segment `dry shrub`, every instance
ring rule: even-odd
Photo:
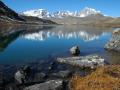
[[[70,89],[73,90],[120,90],[120,65],[111,65],[107,66],[101,67],[97,69],[96,70],[96,71],[91,73],[91,74],[84,77],[81,77],[77,75],[73,76],[70,82]]]

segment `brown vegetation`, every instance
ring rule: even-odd
[[[73,76],[73,77],[70,82],[70,86],[71,90],[120,90],[120,65],[110,65],[108,66],[101,67],[97,69],[96,70],[96,71],[91,73],[91,74],[84,77],[83,77],[77,76],[79,75]]]

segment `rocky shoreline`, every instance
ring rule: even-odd
[[[85,76],[90,73],[90,72],[95,70],[95,67],[94,69],[86,66],[75,66],[68,63],[61,63],[57,60],[53,60],[55,61],[42,62],[42,61],[38,63],[32,63],[27,65],[11,66],[4,66],[3,69],[1,68],[0,82],[0,86],[1,90],[69,90],[69,81],[72,76],[76,74],[79,74],[81,76]],[[82,60],[85,60],[84,64],[89,64],[88,62],[96,63],[94,62],[96,57],[97,58],[98,57],[94,55],[90,55],[85,57],[80,56],[76,56],[68,57],[72,59],[73,57],[75,58],[79,57],[78,59],[82,58]],[[81,62],[80,62],[76,60],[76,61],[79,65]],[[92,59],[87,61],[86,59]],[[102,60],[104,61],[103,58]],[[73,63],[74,65],[74,62]],[[99,63],[98,64],[99,66]]]
[[[113,31],[112,36],[112,37],[109,42],[105,45],[105,49],[115,51],[120,52],[120,29],[117,29]]]

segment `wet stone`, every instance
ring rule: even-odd
[[[43,83],[37,84],[30,86],[24,88],[23,90],[63,90],[63,81],[61,80],[51,80],[47,81]]]

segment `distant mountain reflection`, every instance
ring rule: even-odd
[[[9,45],[11,43],[15,40],[21,35],[25,34],[26,33],[30,33],[41,30],[46,29],[44,30],[51,29],[54,27],[52,26],[24,26],[16,27],[18,26],[14,27],[16,26],[13,27],[11,26],[12,27],[8,26],[4,27],[6,26],[1,26],[0,33],[0,52],[3,52]]]
[[[85,41],[91,41],[99,39],[99,38],[101,35],[105,35],[107,33],[104,32],[100,35],[92,34],[85,31],[80,31],[74,32],[76,31],[70,32],[64,32],[60,31],[56,32],[52,31],[40,31],[35,33],[23,35],[22,37],[28,40],[33,40],[42,41],[46,40],[46,39],[51,37],[55,37],[59,39],[73,39],[71,38],[78,39],[79,38]]]

